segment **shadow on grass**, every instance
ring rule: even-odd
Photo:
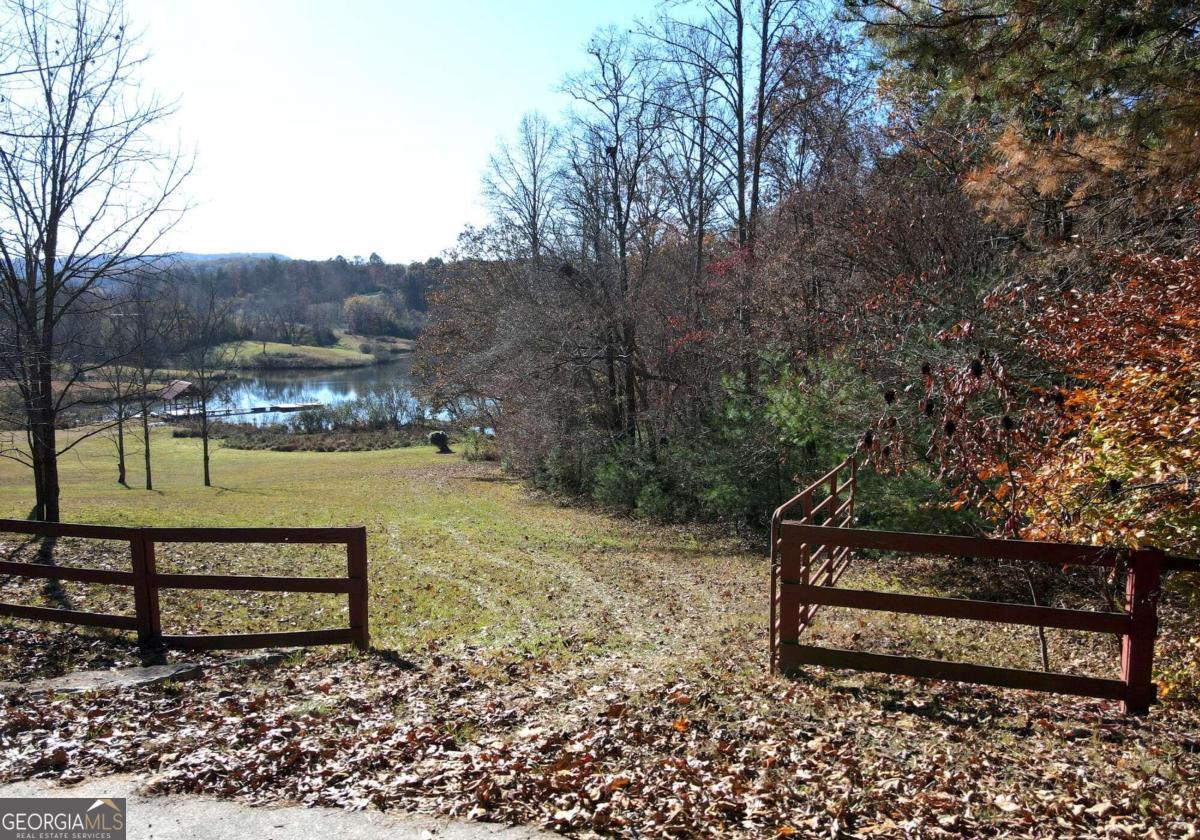
[[[518,477],[500,474],[488,475],[466,476],[461,477],[462,480],[479,483],[520,484],[522,480]]]
[[[62,581],[56,578],[47,578],[43,586],[43,596],[50,605],[62,609],[73,609],[73,602],[63,586]],[[57,537],[51,536],[41,537],[34,559],[34,562],[40,565],[57,566],[55,554],[57,543]]]
[[[1045,695],[1045,702],[1008,702],[985,687],[964,683],[945,683],[947,694],[933,692],[938,682],[916,683],[913,688],[895,688],[884,685],[848,685],[839,683],[840,676],[826,672],[813,675],[802,670],[789,673],[786,678],[867,703],[894,715],[910,715],[960,730],[986,729],[1005,732],[1017,737],[1027,737],[1034,734],[1034,719],[1064,723],[1079,722],[1081,709],[1075,705],[1058,706],[1054,701],[1054,695]],[[1137,718],[1117,718],[1132,726],[1141,725]],[[1124,740],[1118,733],[1106,733],[1106,740]]]
[[[394,650],[371,647],[368,654],[389,664],[406,671],[415,671],[420,670],[420,666],[416,663],[402,656]]]

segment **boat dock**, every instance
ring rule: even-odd
[[[207,413],[208,418],[219,418],[270,413],[286,413],[323,408],[324,404],[317,402],[309,403],[286,403],[244,408],[239,407],[229,408],[210,409]],[[152,415],[168,421],[188,419],[199,416],[200,410],[193,406],[182,406],[155,411]]]

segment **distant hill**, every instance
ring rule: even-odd
[[[213,262],[220,261],[274,259],[286,261],[292,259],[282,254],[267,252],[238,252],[207,254],[184,252],[176,252],[169,255],[178,260],[186,262]]]

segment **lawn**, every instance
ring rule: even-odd
[[[373,355],[359,351],[357,345],[324,347],[305,345],[295,345],[279,342],[239,341],[225,346],[236,351],[236,365],[245,368],[322,369],[360,367],[368,366],[376,363]]]
[[[652,650],[658,634],[645,631],[651,614],[671,609],[677,599],[662,600],[676,569],[686,566],[694,599],[676,620],[691,616],[708,626],[758,620],[766,603],[751,595],[765,572],[761,560],[724,542],[702,542],[698,534],[669,530],[655,531],[616,519],[530,497],[491,465],[474,466],[426,447],[343,453],[286,453],[221,449],[213,457],[214,488],[201,486],[199,442],[154,431],[154,492],[116,485],[113,444],[99,436],[75,448],[62,464],[64,521],[159,525],[366,525],[369,535],[372,633],[377,644],[406,650],[468,639],[495,648],[561,644],[561,638],[585,638],[619,649],[636,642]],[[314,604],[341,610],[341,600],[333,596],[259,596],[246,600],[210,593],[164,593],[164,622],[184,622],[189,631],[208,631],[312,626]],[[229,573],[338,574],[345,561],[330,548],[277,546],[164,547],[159,551],[162,570],[203,570]],[[16,464],[0,461],[0,515],[22,517],[30,510],[28,475]],[[74,605],[97,605],[110,589],[63,583]],[[85,545],[63,540],[63,548],[72,563],[88,563]],[[746,593],[730,614],[721,593],[735,587]],[[113,546],[103,562],[123,567],[124,555]],[[246,615],[246,604],[272,601],[271,607]],[[129,481],[136,488],[142,476],[134,460]]]
[[[376,337],[352,334],[342,330],[335,330],[338,341],[336,346],[348,350],[357,351],[365,343],[372,343],[379,344],[388,348],[394,348],[399,351],[408,352],[412,350],[415,342],[410,339],[391,337]]]
[[[372,654],[339,649],[302,654],[269,671],[214,666],[203,680],[141,692],[66,699],[12,694],[0,706],[0,779],[42,775],[72,780],[89,774],[135,771],[153,775],[157,789],[350,807],[404,808],[548,826],[574,835],[655,836],[1187,836],[1200,819],[1200,724],[1193,704],[1165,703],[1144,720],[1125,720],[1111,702],[815,670],[790,680],[765,674],[768,570],[762,552],[693,528],[658,526],[567,507],[529,493],[495,469],[419,448],[343,453],[216,452],[213,489],[200,486],[198,442],[155,435],[157,491],[117,487],[111,442],[95,438],[63,462],[64,520],[175,525],[367,525],[369,534]],[[921,622],[828,610],[813,630],[826,643],[1035,667],[1032,631],[962,622]],[[264,629],[335,624],[343,608],[335,597],[174,594],[162,601],[168,630]],[[0,679],[136,660],[133,646],[103,634],[11,622],[0,625]],[[320,548],[218,549],[161,552],[165,568],[333,574],[344,560]],[[859,564],[846,583],[933,592],[940,575],[925,564]],[[1065,670],[1112,668],[1113,641],[1053,638],[1054,665]],[[28,476],[12,463],[0,465],[0,515],[23,516],[29,509]],[[10,580],[0,584],[3,599],[98,604],[103,595],[78,589],[51,592]],[[123,548],[84,548],[64,539],[57,547],[63,561],[124,567]]]

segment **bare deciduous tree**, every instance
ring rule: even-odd
[[[227,341],[234,302],[219,297],[210,282],[200,289],[194,300],[185,303],[181,310],[180,321],[181,357],[185,363],[192,383],[197,390],[200,402],[199,429],[202,444],[203,480],[205,486],[211,486],[210,451],[211,428],[210,421],[210,402],[235,365],[240,343]]]
[[[149,131],[170,113],[170,107],[140,94],[138,73],[144,60],[129,30],[120,0],[108,3],[5,0],[0,61],[0,333],[0,375],[18,388],[26,447],[4,452],[30,466],[34,477],[36,518],[56,522],[60,511],[58,456],[80,440],[79,436],[61,446],[57,432],[60,413],[71,405],[73,388],[80,377],[109,361],[80,343],[80,323],[113,307],[113,289],[149,261],[147,255],[183,209],[177,197],[189,167],[177,154],[159,149]]]
[[[490,160],[483,184],[484,195],[496,219],[512,230],[518,231],[527,255],[535,262],[539,259],[551,225],[555,218],[558,193],[557,177],[559,146],[558,130],[539,114],[526,114],[520,121],[516,143],[503,143]]]
[[[131,283],[125,308],[127,329],[131,332],[131,351],[128,365],[134,377],[133,395],[137,403],[142,442],[145,490],[153,490],[151,419],[151,411],[161,392],[161,371],[170,350],[170,334],[179,321],[179,309],[170,275],[139,275]]]

